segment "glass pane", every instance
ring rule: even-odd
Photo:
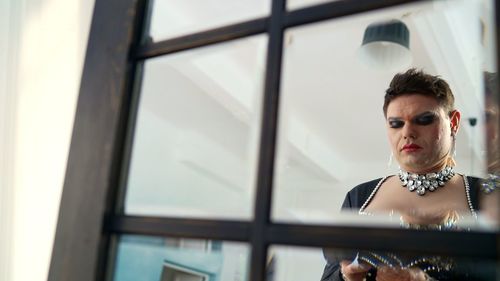
[[[151,16],[150,35],[154,41],[160,41],[192,33],[199,32],[240,22],[251,20],[269,15],[271,5],[270,0],[240,0],[236,1],[228,0],[154,0]]]
[[[138,215],[169,216],[191,216],[213,218],[235,218],[248,219],[252,216],[261,111],[265,50],[267,38],[263,35],[152,59],[145,62],[143,79],[128,180],[124,213]]]
[[[481,194],[481,210],[489,220],[495,223],[497,227],[500,226],[500,189],[498,188],[500,185],[500,149],[498,145],[499,143],[500,129],[500,116],[498,90],[498,73],[485,71],[484,75],[485,97],[485,115],[486,141],[488,153],[488,160],[487,164],[488,174],[481,187],[483,191]]]
[[[345,202],[357,212],[365,205],[364,214],[376,212],[389,213],[403,213],[411,224],[422,218],[421,223],[435,224],[451,217],[466,220],[478,214],[480,218],[471,224],[487,221],[488,225],[495,224],[479,212],[480,178],[484,177],[486,170],[486,152],[484,132],[484,102],[483,73],[485,69],[496,73],[494,39],[495,31],[492,24],[492,3],[488,1],[433,1],[403,6],[287,29],[284,40],[284,55],[272,215],[274,220],[308,223],[334,223],[345,222],[337,215],[349,190],[362,183],[369,182],[351,196],[355,202]],[[411,125],[420,126],[418,131],[406,136],[397,135],[397,128],[390,128],[382,108],[385,92],[396,73],[404,73],[411,68],[424,71],[425,77],[437,75],[447,81],[455,98],[455,107],[461,115],[438,103],[435,98],[422,95],[405,95],[417,99],[430,100],[428,104],[420,101],[411,107],[402,103],[402,97],[389,102],[389,113]],[[452,165],[451,158],[456,162],[455,176],[434,192],[429,191],[433,182],[440,186],[439,180],[425,182],[419,178],[421,186],[426,186],[427,193],[420,197],[410,184],[404,188],[396,175],[403,162],[402,169],[423,174],[440,171],[444,164]],[[426,112],[436,112],[436,123],[422,130],[415,115]],[[396,26],[400,33],[388,33],[387,26]],[[468,193],[464,178],[459,174],[467,175]],[[405,34],[409,34],[409,42],[405,41]],[[408,91],[418,91],[408,85]],[[393,176],[382,182],[384,176]],[[379,182],[381,187],[373,192]],[[403,152],[403,145],[409,145]]]
[[[297,9],[325,3],[330,2],[340,1],[338,0],[287,0],[287,10],[293,10]]]
[[[248,245],[241,243],[204,240],[194,240],[179,238],[126,235],[119,237],[113,272],[113,280],[120,281],[201,281],[248,280],[248,263],[250,251]]]
[[[300,281],[304,280],[341,281],[340,260],[345,264],[342,270],[349,280],[423,280],[457,280],[495,281],[498,274],[495,261],[469,258],[459,258],[425,254],[392,253],[367,250],[354,250],[329,249],[283,246],[272,246],[269,251],[270,261],[268,271],[273,273],[266,281]],[[357,268],[355,266],[347,267],[356,259],[361,267]],[[359,270],[359,274],[355,276],[347,274],[354,269]]]

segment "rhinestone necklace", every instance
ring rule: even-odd
[[[423,175],[414,173],[410,173],[406,171],[400,169],[398,173],[402,186],[407,188],[411,192],[416,191],[417,194],[422,196],[428,191],[434,191],[439,187],[444,186],[446,182],[450,180],[455,174],[453,167],[447,165],[444,169],[436,173],[428,173]]]

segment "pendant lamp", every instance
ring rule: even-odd
[[[369,25],[365,30],[362,45],[359,51],[359,56],[364,63],[372,67],[384,69],[400,69],[408,67],[412,60],[409,44],[410,35],[409,30],[405,24],[399,20],[389,20],[391,21],[377,22]]]

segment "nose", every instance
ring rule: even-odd
[[[404,139],[415,139],[417,136],[416,131],[414,127],[411,123],[412,122],[406,122],[402,129],[402,132]]]

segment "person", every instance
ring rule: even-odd
[[[413,68],[394,76],[385,94],[383,108],[389,143],[395,160],[399,163],[400,169],[397,175],[392,175],[360,184],[347,193],[342,208],[356,210],[361,214],[370,214],[397,213],[401,214],[402,226],[409,228],[418,228],[445,229],[454,228],[459,217],[465,215],[476,217],[479,206],[478,193],[479,179],[456,173],[454,155],[456,136],[460,126],[461,113],[454,106],[454,96],[447,82],[438,76],[434,76]],[[321,281],[344,280],[348,281],[363,280],[428,280],[434,278],[438,280],[460,280],[451,272],[447,272],[447,266],[451,263],[446,259],[439,259],[431,263],[427,260],[425,266],[412,266],[416,261],[406,263],[395,257],[399,264],[388,264],[389,257],[384,258],[374,253],[357,252],[355,259],[330,258],[325,250],[327,261]],[[442,274],[449,274],[450,278],[444,278]]]
[[[500,199],[498,186],[500,186],[500,150],[498,146],[499,139],[500,119],[499,121],[500,113],[498,105],[498,99],[497,95],[498,89],[498,77],[496,73],[486,72],[484,73],[485,99],[485,121],[487,154],[487,167],[488,175],[481,184],[481,197],[480,195],[481,210],[487,220],[496,227],[500,226]]]

